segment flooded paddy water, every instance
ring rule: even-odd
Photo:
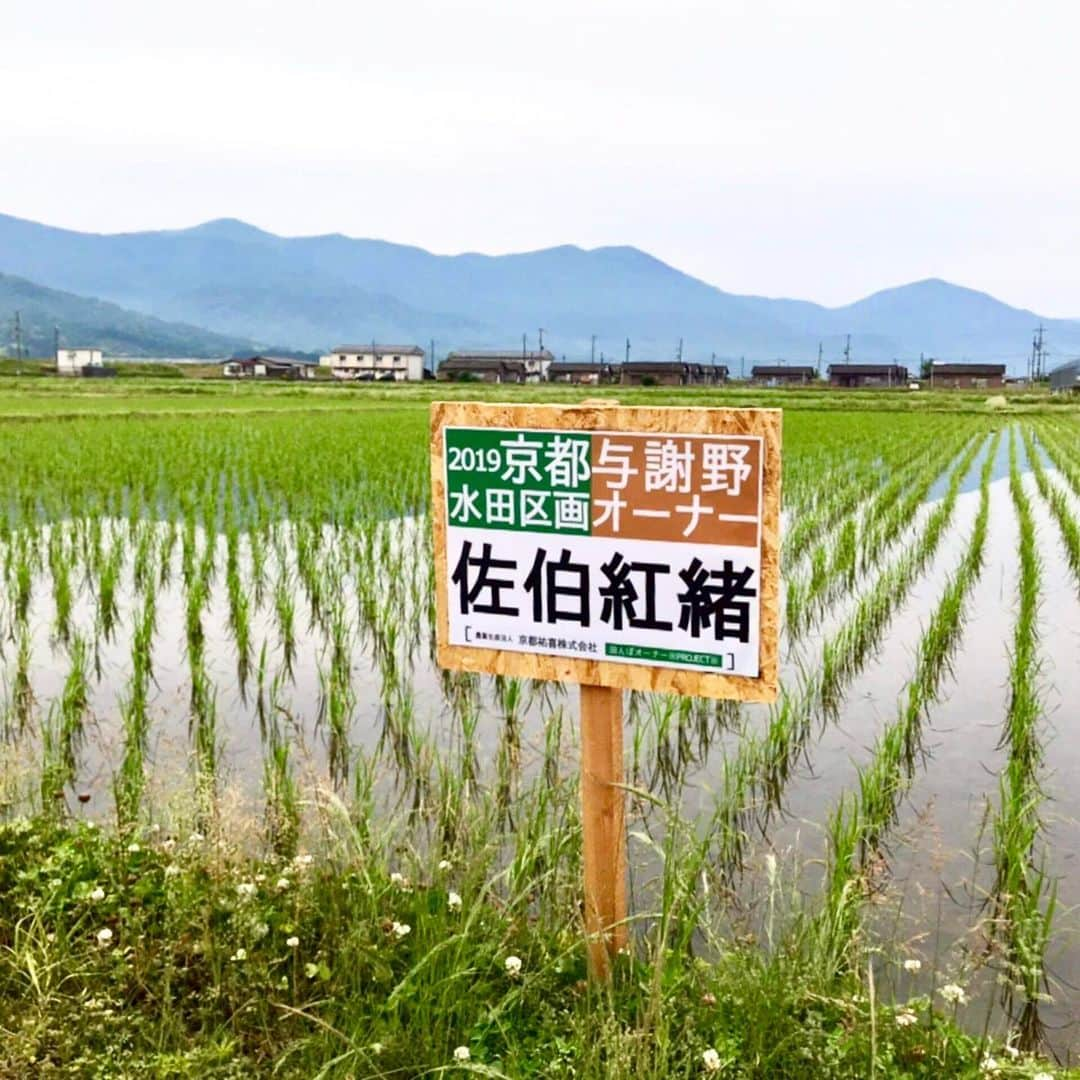
[[[645,908],[655,855],[641,837],[662,838],[674,812],[697,827],[730,888],[733,922],[758,928],[768,859],[811,914],[834,882],[859,878],[859,909],[911,959],[920,959],[926,988],[962,978],[994,1006],[1009,970],[1011,937],[996,930],[1011,911],[998,883],[1006,871],[1031,885],[1036,906],[1056,903],[1039,973],[1039,1013],[1050,1044],[1065,1053],[1078,1044],[1080,953],[1075,910],[1080,900],[1080,744],[1071,734],[1080,691],[1080,595],[1061,521],[1062,508],[1080,521],[1074,428],[1055,420],[1044,427],[982,422],[952,433],[944,422],[910,445],[902,432],[883,456],[870,448],[830,493],[813,490],[820,448],[795,467],[785,506],[785,617],[780,704],[766,707],[628,694],[626,743],[636,907]],[[514,797],[529,784],[576,776],[577,694],[571,687],[440,673],[433,660],[431,544],[427,517],[421,511],[328,522],[276,517],[253,527],[208,528],[192,516],[10,517],[0,544],[7,586],[1,608],[5,763],[0,773],[0,803],[6,815],[50,805],[99,820],[142,819],[177,828],[181,806],[209,788],[260,821],[285,778],[301,793],[301,815],[315,807],[317,791],[344,800],[369,792],[379,808],[418,807],[440,786],[440,768],[505,797],[512,834]],[[1016,626],[1023,582],[1017,476],[1038,538],[1039,573],[1033,678],[1038,752],[1023,755],[1038,809],[1032,842],[1020,851],[998,839],[1007,813],[1002,778],[1018,755]],[[925,644],[949,620],[944,599],[953,587],[961,614],[940,656]],[[1036,988],[1022,984],[1005,1005],[1015,1014]],[[903,737],[906,757],[881,740],[891,726]],[[912,683],[933,683],[918,707],[909,705]],[[848,858],[840,838],[847,822],[858,836]],[[1056,512],[1038,484],[1060,492]],[[981,527],[981,557],[968,556]]]

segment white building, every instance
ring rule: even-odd
[[[103,351],[95,348],[70,348],[57,350],[56,359],[58,374],[79,375],[85,367],[103,367]]]
[[[387,345],[371,343],[364,345],[338,345],[328,354],[320,357],[320,366],[328,368],[334,378],[348,380],[377,381],[423,381],[425,352],[416,345]]]

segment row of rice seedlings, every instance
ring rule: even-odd
[[[1019,601],[1011,649],[1008,706],[1001,743],[1009,758],[999,777],[1000,801],[993,823],[993,841],[996,876],[992,894],[996,931],[1004,943],[1008,967],[1002,985],[1003,1003],[1017,1025],[1020,1047],[1032,1050],[1041,1043],[1043,1031],[1037,1007],[1049,990],[1043,959],[1049,939],[1056,901],[1056,888],[1045,868],[1045,849],[1038,851],[1041,830],[1040,808],[1043,798],[1039,777],[1044,758],[1039,729],[1043,713],[1038,684],[1039,668],[1037,628],[1041,575],[1034,519],[1018,465],[1016,430],[1010,432],[1009,485],[1019,528]]]
[[[825,721],[835,716],[845,690],[879,644],[894,615],[936,551],[952,517],[961,484],[979,450],[980,442],[972,444],[952,471],[946,495],[926,519],[919,537],[875,582],[861,598],[849,620],[824,643],[817,666],[804,674],[795,688],[783,687],[777,702],[770,707],[768,725],[763,736],[745,732],[733,757],[722,762],[723,786],[713,811],[712,827],[717,860],[732,873],[740,867],[753,822],[764,832],[772,815],[780,808],[786,783],[809,738],[815,716]]]
[[[65,788],[74,781],[77,771],[78,755],[84,739],[84,728],[89,706],[89,649],[84,639],[73,635],[69,648],[70,665],[59,700],[53,704],[43,722],[41,732],[42,752],[41,793],[42,807],[48,812],[59,807],[64,798]]]
[[[1047,477],[1029,429],[1025,428],[1024,433],[1026,451],[1040,494],[1049,506],[1058,525],[1068,562],[1076,580],[1080,583],[1080,528],[1072,511],[1069,497],[1058,485],[1051,482]],[[1045,437],[1039,441],[1047,450],[1048,455],[1061,472],[1066,472],[1058,462],[1068,463],[1066,456],[1057,448],[1051,450]],[[1076,470],[1077,489],[1080,490],[1080,470]]]
[[[874,496],[864,512],[860,526],[853,517],[844,522],[837,535],[816,547],[811,557],[811,573],[808,579],[793,578],[788,581],[786,597],[786,628],[790,641],[796,641],[819,620],[829,606],[848,594],[858,579],[877,563],[902,528],[909,524],[933,484],[968,439],[965,434],[950,439],[943,447],[939,442],[931,443]]]
[[[790,485],[785,477],[785,507],[792,516],[792,523],[784,538],[783,555],[785,573],[790,573],[809,549],[821,536],[852,516],[860,505],[880,488],[883,475],[888,475],[902,462],[908,460],[912,445],[906,435],[896,433],[884,441],[875,440],[876,456],[870,460],[849,458],[851,448],[828,448],[828,452],[818,458],[818,468],[805,467],[799,471],[809,482],[809,498],[804,502],[788,492]],[[820,476],[828,474],[829,483],[821,484]]]
[[[842,963],[861,923],[862,903],[875,884],[870,874],[883,868],[881,839],[897,819],[900,801],[914,778],[916,762],[922,749],[922,725],[929,708],[937,701],[942,682],[950,673],[950,662],[961,639],[968,599],[983,569],[990,508],[990,483],[1000,435],[995,433],[980,474],[980,504],[965,554],[949,579],[917,647],[914,670],[896,720],[886,726],[876,742],[869,762],[858,770],[858,790],[842,794],[826,825],[829,848],[825,890],[817,920],[824,954]]]
[[[124,749],[118,772],[113,782],[117,821],[123,829],[138,823],[141,809],[146,775],[145,764],[149,733],[149,689],[152,676],[152,655],[157,616],[156,593],[151,587],[143,593],[143,602],[132,644],[131,659],[131,673],[125,697],[119,705],[124,734]]]

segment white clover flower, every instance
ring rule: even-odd
[[[155,835],[161,832],[161,827],[159,823],[155,823],[150,826],[150,832]]]
[[[460,895],[453,891],[449,891],[447,898],[447,906],[450,911],[459,911],[462,906],[462,899]]]
[[[140,844],[134,842],[129,844],[127,848],[127,852],[134,854],[141,852]]]
[[[298,936],[293,935],[289,937],[286,941],[286,945],[291,948],[296,948],[300,945],[300,940]]]
[[[916,958],[910,958],[903,961],[903,969],[908,972],[912,973],[916,973],[920,971],[922,966],[921,960]]]
[[[257,892],[257,886],[252,882],[242,882],[236,885],[236,892],[241,899],[247,899],[255,896]]]
[[[244,962],[247,958],[247,950],[241,947],[237,949],[230,959],[236,962]]]
[[[98,930],[96,937],[99,945],[106,946],[113,940],[113,932],[110,928],[106,927]]]
[[[895,1021],[898,1026],[905,1027],[917,1024],[918,1018],[915,1012],[909,1008],[905,1008],[898,1011],[895,1016]]]
[[[512,977],[516,977],[520,975],[522,970],[522,960],[514,954],[506,958],[504,962],[505,969],[507,974]]]
[[[173,863],[166,866],[164,870],[164,876],[167,878],[178,876],[181,872],[180,867]]]
[[[989,1055],[986,1055],[980,1064],[980,1068],[983,1073],[990,1075],[1000,1072],[1000,1066],[996,1059]]]
[[[705,1071],[709,1073],[719,1072],[721,1066],[721,1060],[719,1054],[715,1049],[711,1047],[702,1052],[702,1063]]]
[[[283,892],[287,890],[291,887],[291,883],[289,879],[281,876],[276,882],[275,887],[279,892]]]
[[[176,847],[176,841],[172,838],[166,838],[161,844],[162,851],[170,852]]]
[[[968,1000],[965,989],[954,982],[943,986],[939,989],[939,993],[947,1003],[958,1005],[966,1005]]]
[[[466,1062],[470,1060],[471,1056],[470,1049],[466,1046],[463,1045],[456,1048],[453,1053],[454,1060],[461,1062]]]
[[[205,835],[198,831],[194,831],[190,836],[190,840],[193,844],[197,844],[202,843],[205,839]]]
[[[449,871],[452,867],[452,863],[446,859],[442,859],[438,864],[438,870],[444,872]]]
[[[308,854],[298,854],[293,860],[294,865],[301,867],[310,866],[314,860],[312,855]]]
[[[397,938],[401,939],[408,935],[411,931],[411,925],[400,923],[396,921],[392,923],[392,931]]]
[[[384,1045],[380,1042],[376,1042],[371,1045],[371,1052],[377,1056],[382,1054],[384,1050]]]
[[[99,902],[105,899],[106,895],[105,890],[99,886],[92,890],[88,897],[95,902]]]
[[[399,872],[391,872],[389,879],[392,886],[404,890],[408,889],[409,884],[407,878]]]
[[[266,880],[266,875],[262,873],[259,873],[254,876],[254,881],[258,884],[263,884]]]
[[[1054,1080],[1053,1075],[1044,1071],[1041,1071],[1035,1074],[1034,1074],[1031,1080]]]

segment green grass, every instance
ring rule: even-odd
[[[0,831],[0,1047],[0,1076],[191,1077],[386,1077],[460,1075],[626,1078],[706,1075],[703,1054],[714,1049],[731,1077],[976,1076],[987,1053],[1009,1061],[1005,1049],[962,1033],[948,1004],[908,995],[900,963],[874,955],[847,976],[823,979],[798,931],[776,935],[770,953],[742,938],[721,942],[709,960],[696,958],[688,921],[708,925],[703,902],[678,874],[695,855],[672,842],[655,929],[618,962],[610,988],[587,986],[579,921],[569,888],[562,903],[531,903],[534,890],[553,891],[547,875],[522,872],[528,852],[521,851],[517,869],[498,871],[483,844],[444,863],[373,842],[359,826],[334,818],[334,846],[311,859],[247,859],[212,835],[204,839],[189,832],[120,838],[103,829],[15,821]],[[1009,1076],[1031,1076],[1045,1064],[1018,1060]],[[471,1054],[467,1066],[453,1057],[461,1045]],[[507,967],[511,956],[522,961],[519,975]],[[478,838],[491,822],[472,821]],[[570,868],[553,872],[567,884]]]

